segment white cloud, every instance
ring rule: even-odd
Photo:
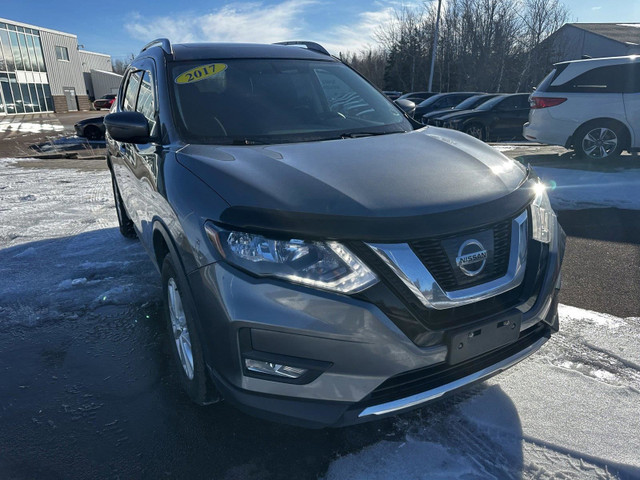
[[[375,37],[375,32],[378,27],[393,18],[393,7],[387,6],[381,6],[380,10],[362,12],[358,15],[358,19],[355,23],[351,24],[336,25],[326,32],[319,32],[319,40],[331,53],[336,54],[347,51],[356,52],[365,49],[370,46],[375,46],[376,42]]]
[[[176,15],[150,17],[133,14],[130,21],[124,26],[131,36],[145,43],[155,38],[162,37],[170,38],[174,42],[245,42],[268,43],[290,39],[316,41],[322,44],[333,54],[350,51],[359,51],[377,43],[374,35],[378,26],[392,20],[394,8],[417,5],[419,1],[401,2],[394,0],[376,0],[370,3],[370,10],[358,13],[355,17],[346,14],[343,22],[320,29],[312,25],[314,11],[319,8],[324,8],[321,0],[285,0],[279,3],[268,5],[262,2],[238,2],[229,4],[202,14],[192,12]]]
[[[595,6],[591,8],[593,11],[597,11],[602,9],[602,6]]]
[[[306,7],[316,2],[312,0],[286,0],[278,4],[267,6],[258,2],[248,2],[228,4],[213,12],[201,15],[192,13],[173,16],[145,17],[134,15],[133,20],[125,25],[128,32],[135,38],[146,42],[157,37],[166,37],[175,42],[199,42],[197,41],[268,43],[295,37],[304,30],[304,25],[300,20]]]

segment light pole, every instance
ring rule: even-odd
[[[442,0],[438,0],[437,16],[434,34],[431,63],[430,74],[429,78],[428,91],[431,92],[432,90],[433,78],[435,65],[438,37],[440,17]]]

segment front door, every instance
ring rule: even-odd
[[[63,87],[63,91],[66,99],[68,111],[78,111],[75,88],[70,87]]]
[[[633,130],[632,135],[633,138],[631,148],[640,148],[640,62],[635,63],[626,67],[628,72],[627,79],[627,83],[623,97],[627,121]]]

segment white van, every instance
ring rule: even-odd
[[[640,149],[640,55],[558,62],[530,97],[531,108],[528,121],[523,128],[524,138],[543,143],[573,148],[577,154],[587,158],[602,159],[618,155],[624,150],[632,151]]]

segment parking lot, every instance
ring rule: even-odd
[[[139,243],[119,236],[106,161],[98,159],[0,159],[0,373],[0,478],[183,478],[250,479],[363,478],[640,478],[638,403],[640,399],[640,202],[640,157],[627,154],[606,164],[579,160],[563,148],[526,144],[500,144],[497,149],[525,164],[531,164],[552,188],[551,198],[568,237],[561,298],[561,330],[539,353],[500,376],[442,402],[394,418],[342,429],[309,430],[257,420],[223,403],[198,408],[179,390],[169,359],[169,346],[160,317],[160,278]],[[10,130],[14,150],[1,152],[0,157],[16,156],[15,149],[52,132],[68,132],[76,119],[69,115],[61,121],[54,117],[41,122],[53,128],[19,134]]]

